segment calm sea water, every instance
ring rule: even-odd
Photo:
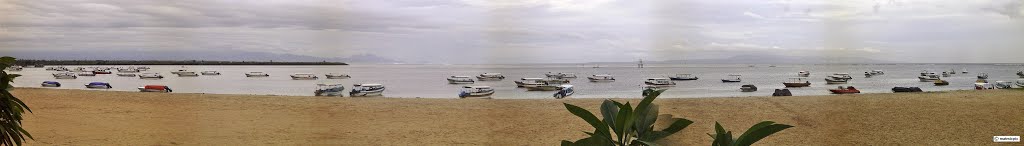
[[[152,84],[167,85],[172,87],[176,93],[199,93],[312,96],[317,84],[346,84],[346,91],[355,83],[381,83],[386,85],[387,89],[384,95],[388,97],[417,98],[457,98],[457,94],[462,85],[447,84],[446,77],[456,75],[474,76],[482,73],[493,72],[503,73],[507,78],[502,81],[480,81],[474,84],[494,87],[497,93],[492,97],[498,99],[529,99],[550,98],[554,92],[527,91],[523,88],[517,88],[513,81],[526,77],[543,77],[546,72],[564,72],[577,73],[580,78],[571,81],[578,92],[570,98],[640,98],[641,86],[646,78],[663,77],[683,73],[695,74],[701,79],[694,81],[677,81],[677,85],[663,94],[665,98],[723,97],[748,96],[770,96],[775,88],[784,88],[783,83],[803,70],[811,71],[812,87],[790,88],[794,95],[829,95],[827,89],[852,85],[867,93],[889,93],[891,88],[897,86],[916,86],[928,91],[959,90],[972,90],[978,73],[988,73],[991,81],[1015,81],[1019,79],[1015,74],[1018,70],[1024,69],[1023,65],[948,65],[906,64],[884,65],[778,65],[771,67],[764,65],[749,67],[745,64],[734,64],[718,65],[712,64],[664,65],[650,64],[645,68],[637,68],[633,65],[605,66],[598,68],[576,65],[361,65],[339,66],[147,66],[153,68],[147,72],[162,73],[166,78],[158,80],[144,80],[137,77],[119,77],[113,74],[91,77],[81,76],[77,79],[53,79],[51,72],[41,68],[27,68],[17,73],[24,75],[16,80],[15,85],[21,87],[38,87],[42,81],[60,81],[64,86],[60,89],[87,89],[82,85],[92,82],[110,82],[114,88],[105,90],[128,91],[137,91],[136,87]],[[921,82],[916,78],[922,70],[937,72],[947,71],[955,69],[958,74],[944,79],[952,83],[948,86],[935,86],[930,82]],[[224,74],[217,76],[178,77],[169,72],[183,67],[196,72],[209,70],[218,71]],[[849,84],[825,85],[824,77],[833,73],[851,73],[855,78]],[[618,81],[603,83],[589,82],[585,77],[594,74],[612,74]],[[292,80],[288,75],[293,73],[315,73],[321,76],[321,80]],[[743,75],[743,83],[723,83],[719,80],[730,74]],[[342,73],[352,75],[352,79],[322,79],[325,73]],[[244,72],[261,71],[271,74],[270,78],[246,78]],[[756,92],[740,92],[739,87],[745,84],[754,84],[761,89]],[[884,70],[886,74],[864,79],[863,72],[871,70]],[[970,74],[959,74],[963,69],[969,70]],[[71,68],[80,66],[65,66]]]

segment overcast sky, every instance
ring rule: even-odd
[[[230,50],[292,54],[325,57],[344,57],[360,54],[371,54],[408,62],[459,63],[589,62],[725,58],[745,54],[863,57],[873,59],[906,62],[1024,62],[1024,1],[1020,0],[658,0],[354,0],[344,1],[292,0],[237,0],[0,0],[0,56],[5,51],[56,51],[65,52],[98,50],[109,51],[170,51],[201,52],[211,50]]]

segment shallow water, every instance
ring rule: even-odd
[[[466,84],[455,85],[447,84],[446,77],[456,75],[474,76],[482,73],[493,72],[503,73],[507,78],[502,81],[478,81],[474,85],[493,86],[497,92],[492,98],[505,99],[526,99],[551,98],[554,92],[527,91],[523,88],[517,88],[513,81],[526,77],[543,77],[546,72],[574,72],[580,77],[571,81],[577,93],[570,98],[640,98],[641,86],[646,78],[664,77],[680,73],[693,74],[701,78],[695,81],[676,81],[678,85],[661,94],[666,98],[769,96],[776,88],[785,88],[782,84],[801,70],[811,71],[812,87],[788,88],[796,95],[828,95],[827,90],[839,86],[855,86],[865,93],[889,93],[894,86],[915,86],[927,91],[960,90],[972,90],[977,74],[983,72],[990,74],[989,81],[1014,81],[1020,79],[1014,74],[1024,66],[1020,65],[964,65],[902,64],[880,65],[778,65],[772,68],[762,64],[752,68],[745,64],[698,64],[686,65],[650,64],[645,68],[637,68],[633,65],[603,66],[599,68],[577,65],[360,65],[340,66],[183,66],[197,72],[209,70],[220,71],[222,76],[178,77],[169,72],[184,67],[182,66],[147,66],[153,68],[147,72],[162,73],[166,78],[158,80],[146,80],[135,77],[120,77],[114,74],[91,77],[81,76],[77,79],[53,79],[51,72],[41,68],[27,68],[16,73],[24,75],[16,80],[15,85],[21,87],[38,87],[42,81],[60,81],[64,86],[60,89],[87,89],[82,85],[92,82],[110,82],[116,91],[137,91],[137,87],[151,84],[168,85],[177,93],[201,93],[312,96],[316,84],[346,84],[346,91],[355,83],[381,83],[386,85],[385,97],[456,98],[460,88]],[[937,72],[948,71],[955,68],[958,74],[944,79],[952,83],[947,86],[935,86],[930,82],[921,82],[916,78],[922,70]],[[833,73],[849,73],[855,78],[847,84],[825,85],[824,77]],[[589,82],[585,77],[594,74],[613,74],[618,81],[597,83]],[[288,75],[293,73],[314,73],[320,75],[321,80],[292,80]],[[723,83],[719,80],[730,74],[743,75],[743,83]],[[349,74],[354,77],[350,79],[323,79],[325,73],[338,73]],[[246,78],[244,72],[261,71],[271,74],[266,78]],[[739,92],[739,86],[752,83],[761,89],[756,92]],[[886,75],[864,78],[863,72],[872,70],[884,70]],[[959,74],[966,67],[971,73]],[[71,68],[79,66],[65,66]]]

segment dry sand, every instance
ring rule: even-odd
[[[595,112],[602,99],[525,100],[350,98],[191,94],[173,94],[19,88],[13,92],[34,110],[23,123],[35,138],[29,145],[557,145],[560,140],[576,140],[584,137],[583,131],[592,131],[587,124],[565,110],[563,102],[579,105]],[[953,91],[940,93],[876,94],[825,96],[721,98],[685,99],[662,98],[654,102],[661,106],[661,113],[685,117],[696,122],[682,132],[658,142],[667,145],[709,145],[711,138],[704,133],[711,133],[714,122],[718,121],[735,133],[740,133],[761,120],[769,120],[796,126],[758,142],[767,145],[992,145],[992,135],[1024,135],[1024,91],[994,90],[990,91]],[[631,101],[635,103],[637,99],[616,99]]]

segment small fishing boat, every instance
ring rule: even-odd
[[[79,73],[78,76],[95,76],[97,75],[93,72],[81,72],[83,73]]]
[[[988,90],[995,89],[995,86],[993,84],[989,83],[975,83],[975,89],[978,90]]]
[[[659,86],[675,86],[676,84],[675,82],[668,78],[649,78],[644,82],[646,85]]]
[[[941,78],[940,76],[933,73],[932,74],[928,74],[924,75],[918,77],[921,82],[934,82],[936,80],[940,80]]]
[[[793,96],[792,92],[788,89],[775,89],[775,90],[772,96]]]
[[[446,79],[449,83],[450,84],[472,84],[476,82],[469,76],[450,76],[450,77]]]
[[[140,71],[134,68],[119,68],[118,71],[120,73],[137,73]]]
[[[186,69],[179,69],[171,72],[173,74],[178,74],[188,72],[190,72],[195,73]]]
[[[954,70],[956,69],[950,69],[949,72],[949,74],[955,74],[958,72]]]
[[[852,86],[850,86],[846,87],[840,86],[836,89],[830,89],[828,90],[834,94],[850,94],[861,93],[859,90]]]
[[[966,74],[968,74],[969,73],[967,69],[965,67],[961,73]]]
[[[942,74],[942,77],[951,77],[952,74],[949,72],[942,72],[941,76]]]
[[[22,71],[23,69],[23,67],[19,66],[12,66],[10,67],[5,69],[5,70],[10,71]]]
[[[588,81],[589,80],[592,82],[614,82],[616,79],[611,75],[606,74],[602,74],[600,75],[593,75],[590,77],[588,77]]]
[[[135,77],[138,75],[131,73],[118,73],[117,76],[122,77]]]
[[[535,86],[543,85],[547,85],[549,83],[543,82],[544,78],[521,78],[521,79],[517,81],[513,81],[517,84],[518,87]]]
[[[935,80],[934,85],[939,86],[944,86],[949,85],[949,82],[944,80],[938,79],[940,80]]]
[[[576,74],[572,73],[555,73],[549,72],[545,74],[548,78],[564,79],[565,78],[577,78]]]
[[[892,91],[897,93],[906,92],[923,92],[923,90],[918,87],[895,87],[891,89]]]
[[[495,90],[489,86],[464,86],[461,90],[459,94],[460,99],[461,98],[476,97],[485,97],[493,95],[495,92]]]
[[[747,85],[742,85],[740,89],[741,89],[742,92],[754,92],[758,90],[758,89],[755,85],[749,84]]]
[[[873,71],[865,72],[865,77],[869,78],[873,76],[884,75],[884,72],[880,70],[871,70]]]
[[[112,74],[112,72],[108,70],[95,70],[97,71],[93,71],[92,73],[97,74]]]
[[[269,77],[270,75],[266,73],[260,72],[247,72],[249,73],[245,73],[246,77]]]
[[[173,90],[167,86],[163,85],[145,85],[147,86],[139,87],[138,86],[138,90],[141,92],[159,92],[166,93],[173,92]]]
[[[1024,79],[1019,79],[1014,83],[1019,87],[1024,88]]]
[[[217,71],[204,71],[200,73],[203,75],[220,75],[222,74]]]
[[[845,84],[849,82],[849,79],[844,78],[835,76],[830,76],[826,78],[825,77],[826,84]]]
[[[164,78],[161,74],[157,73],[143,73],[138,75],[140,79],[160,79]]]
[[[108,83],[104,82],[92,82],[88,84],[85,84],[86,88],[97,89],[109,89],[113,87]]]
[[[721,79],[722,82],[730,83],[731,82],[742,82],[741,77],[741,75],[728,75],[730,76],[724,79]]]
[[[831,78],[843,79],[850,80],[854,78],[848,73],[836,73],[832,75],[830,75],[830,79]]]
[[[682,80],[686,81],[687,80],[698,80],[699,78],[691,74],[676,74],[675,76],[669,77],[672,80]]]
[[[988,77],[989,77],[987,73],[981,73],[976,77],[979,79],[988,79]]]
[[[536,85],[534,86],[526,86],[524,87],[528,90],[526,91],[554,91],[559,89],[559,86],[551,85]]]
[[[786,86],[784,87],[807,87],[811,85],[811,84],[808,80],[807,82],[807,78],[803,77],[798,77],[794,78],[790,78],[790,80],[786,82],[782,83]]]
[[[195,72],[180,72],[176,74],[180,77],[197,77],[200,75]]]
[[[1017,75],[1021,78],[1024,78],[1024,71],[1019,71],[1015,74]]]
[[[573,85],[560,85],[557,93],[556,93],[552,96],[557,99],[562,99],[566,97],[570,96],[574,94],[574,90]]]
[[[352,91],[349,92],[350,96],[355,97],[377,96],[382,96],[382,94],[385,90],[385,86],[381,84],[354,84],[353,87]]]
[[[317,84],[317,88],[314,92],[315,97],[316,96],[343,96],[344,94],[344,86],[341,84]]]
[[[41,83],[41,86],[44,87],[61,87],[61,83],[54,81],[45,81]]]
[[[66,72],[62,73],[57,73],[51,74],[57,79],[77,79],[77,75],[75,73],[69,72]]]
[[[475,77],[480,81],[500,81],[504,79],[506,77],[499,73],[484,73],[477,76]]]
[[[994,85],[997,89],[1008,89],[1012,88],[1013,84],[1012,82],[1004,81],[996,81]]]
[[[550,78],[542,80],[544,83],[551,84],[565,84],[570,83],[570,81],[569,79],[559,78]]]
[[[346,79],[351,78],[351,76],[346,74],[334,73],[329,73],[325,75],[327,79]]]
[[[800,71],[799,73],[798,71],[798,76],[801,77],[809,77],[810,73],[809,71]]]
[[[314,74],[310,73],[296,73],[289,76],[294,80],[317,80],[318,78],[319,77]]]

